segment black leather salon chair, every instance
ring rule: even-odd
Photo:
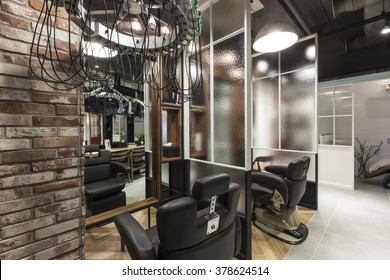
[[[280,240],[290,244],[300,244],[307,238],[308,230],[306,226],[300,222],[298,214],[297,206],[304,194],[306,189],[307,175],[310,163],[310,158],[306,156],[292,161],[287,166],[275,165],[268,166],[264,169],[268,172],[252,172],[252,192],[254,199],[254,225],[266,233]]]
[[[239,185],[231,182],[228,174],[218,174],[199,179],[194,183],[192,196],[180,198],[169,202],[158,208],[156,215],[156,226],[144,230],[138,222],[129,214],[124,214],[114,218],[115,224],[132,259],[193,259],[232,259],[239,253],[241,241],[241,230],[240,221],[236,211],[239,198]]]
[[[118,173],[122,172],[126,172],[121,164],[115,162],[111,162],[111,153],[109,150],[99,149],[99,146],[95,145],[89,145],[85,147],[85,175],[84,179],[85,191],[87,206],[87,215],[94,215],[126,205],[126,196],[123,190],[125,186],[125,181],[118,176]]]

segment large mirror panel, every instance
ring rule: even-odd
[[[113,89],[103,90],[93,96],[90,89],[85,87],[84,91],[85,101],[84,141],[85,157],[85,174],[87,217],[86,221],[87,227],[103,222],[110,217],[117,215],[116,211],[131,212],[144,208],[151,204],[156,202],[154,198],[156,192],[152,190],[153,186],[147,178],[151,179],[152,161],[151,152],[145,141],[145,135],[150,135],[151,105],[141,86],[133,88],[126,84],[117,86]],[[94,193],[90,193],[88,184],[94,184]],[[99,191],[99,184],[105,185],[104,193]],[[122,185],[124,190],[120,190]]]

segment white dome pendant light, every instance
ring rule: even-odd
[[[295,32],[293,28],[288,23],[279,21],[265,25],[257,34],[253,45],[253,49],[258,52],[264,53],[275,52],[285,49],[291,46],[298,40],[298,36]]]

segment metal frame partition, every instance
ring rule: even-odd
[[[305,155],[310,156],[312,162],[308,177],[307,190],[300,204],[306,207],[314,209],[318,209],[318,163],[317,116],[318,56],[317,35],[315,34],[301,39],[292,47],[274,54],[252,54],[253,73],[252,78],[252,98],[253,102],[252,115],[252,159],[261,156],[273,156],[272,164],[286,164],[293,159]]]

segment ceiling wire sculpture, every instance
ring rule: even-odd
[[[86,83],[93,84],[108,84],[120,80],[141,85],[147,83],[152,89],[161,90],[181,95],[182,99],[189,99],[191,90],[200,86],[202,82],[201,57],[199,38],[202,22],[197,0],[43,0],[42,8],[35,29],[31,47],[30,66],[32,73],[38,78],[54,88],[61,89],[69,89],[78,87]],[[183,86],[185,77],[191,80],[187,86]]]

